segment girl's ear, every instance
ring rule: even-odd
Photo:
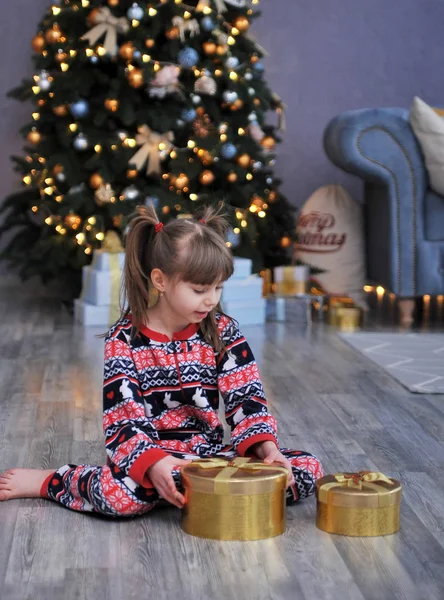
[[[160,292],[164,292],[165,290],[165,286],[166,276],[160,269],[156,268],[152,270],[151,275],[151,281],[154,287]]]

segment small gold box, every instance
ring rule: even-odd
[[[287,471],[283,467],[264,464],[256,459],[243,458],[239,457],[230,462],[222,459],[209,459],[195,461],[181,469],[186,503],[182,513],[182,527],[185,532],[198,537],[221,540],[256,540],[274,537],[284,533],[286,526],[286,501]]]
[[[340,473],[323,477],[316,482],[317,514],[317,527],[322,530],[331,533],[349,536],[379,536],[392,534],[398,531],[400,526],[400,507],[402,487],[399,481],[389,478],[378,472],[361,471],[357,473]]]
[[[363,323],[363,310],[359,307],[355,305],[353,299],[346,297],[333,297],[329,299],[328,318],[328,324],[336,327],[343,331],[353,331],[362,327]]]

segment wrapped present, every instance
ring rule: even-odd
[[[286,509],[285,500],[288,470],[280,466],[266,465],[262,462],[248,458],[237,458],[229,462],[222,458],[197,460],[181,469],[186,501],[183,511],[182,526],[185,532],[195,536],[221,540],[255,540],[273,537],[284,533],[286,526]]]
[[[269,295],[266,300],[266,321],[288,322],[302,324],[310,324],[312,321],[312,306],[315,310],[319,319],[322,316],[323,306],[323,297],[319,296],[306,295],[296,296],[281,296],[277,295]]]
[[[262,299],[262,295],[263,281],[261,277],[257,275],[252,275],[243,279],[230,279],[224,283],[222,294],[222,302],[227,301],[244,301]]]
[[[222,300],[222,307],[224,312],[231,317],[238,321],[240,326],[259,325],[265,323],[266,311],[266,302],[264,298],[260,297],[252,300]]]
[[[234,271],[231,279],[239,279],[245,278],[250,276],[252,272],[252,259],[234,257]]]
[[[276,286],[276,293],[283,295],[294,295],[305,294],[307,293],[309,273],[309,268],[303,264],[298,266],[282,266],[274,268],[274,279]]]
[[[346,297],[332,297],[329,299],[328,316],[328,324],[337,327],[343,331],[353,331],[362,327],[364,318],[364,312],[362,308],[355,305],[353,299]]]
[[[326,532],[350,536],[376,536],[392,534],[398,531],[400,526],[400,507],[402,487],[399,481],[390,478],[379,472],[361,471],[357,473],[341,473],[325,476],[316,482],[317,514],[317,527]]]

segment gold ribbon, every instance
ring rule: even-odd
[[[331,489],[337,487],[346,487],[358,490],[367,489],[372,489],[377,492],[379,496],[378,500],[379,506],[390,505],[390,500],[388,495],[382,495],[382,492],[386,490],[374,482],[383,482],[393,486],[395,483],[381,472],[360,471],[356,473],[338,473],[334,475],[335,481],[320,486],[318,490],[318,500],[323,503],[328,503],[328,494]]]
[[[129,23],[125,17],[116,18],[108,7],[103,7],[98,9],[97,15],[95,21],[96,25],[92,29],[81,37],[86,40],[92,45],[94,44],[105,34],[104,46],[108,54],[115,56],[117,53],[117,33],[126,33],[129,29]]]
[[[284,467],[280,466],[266,465],[262,463],[249,462],[251,458],[238,457],[230,461],[223,459],[216,458],[202,459],[192,462],[192,466],[197,466],[204,469],[218,468],[222,469],[214,479],[214,492],[217,494],[230,491],[227,488],[227,483],[239,469],[244,469],[254,471],[266,470],[269,471],[279,471],[283,473],[288,477],[288,470]]]
[[[104,241],[102,246],[102,250],[106,252],[115,254],[116,253],[120,253],[125,252],[119,236],[116,231],[110,230],[106,232]]]
[[[136,143],[142,147],[131,157],[129,163],[135,165],[137,170],[140,171],[147,160],[147,175],[160,174],[160,167],[159,144],[164,143],[167,151],[172,148],[172,142],[174,138],[173,132],[169,132],[165,134],[161,134],[150,129],[146,124],[139,128],[139,132],[136,136]]]

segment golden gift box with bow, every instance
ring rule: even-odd
[[[360,307],[355,305],[354,301],[348,297],[330,297],[328,309],[328,324],[336,327],[343,331],[354,331],[362,327],[363,323],[364,312]]]
[[[256,459],[244,458],[239,457],[231,461],[217,458],[194,461],[181,470],[186,502],[182,515],[182,527],[185,532],[198,537],[221,540],[256,540],[274,537],[284,533],[286,526],[286,502],[287,472],[285,468],[276,465],[266,465]]]
[[[340,473],[323,477],[316,482],[317,514],[317,527],[326,532],[350,536],[377,536],[393,534],[399,530],[400,524],[400,507],[402,487],[399,481],[390,478],[379,472],[361,471],[357,473]]]

